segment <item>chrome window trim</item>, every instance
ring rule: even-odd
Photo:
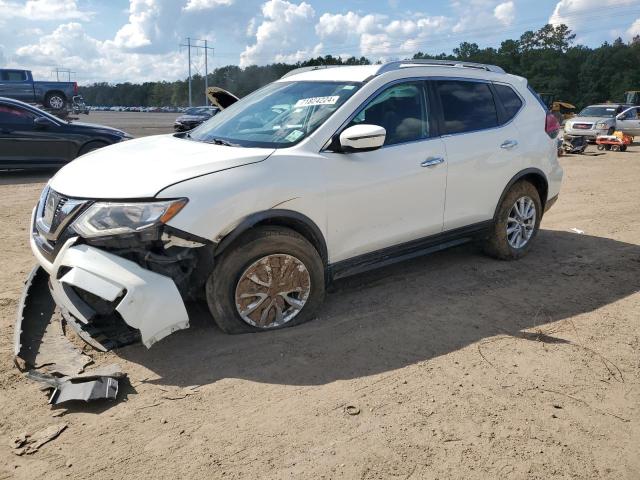
[[[335,131],[324,143],[318,153],[339,153],[327,150],[333,138],[347,126],[351,121],[369,102],[384,90],[389,87],[399,83],[422,81],[466,81],[479,83],[504,85],[510,87],[522,101],[521,107],[515,115],[506,123],[492,127],[457,133],[447,134],[442,134],[435,136],[429,136],[422,139],[409,141],[380,147],[381,150],[390,147],[440,138],[445,138],[491,130],[496,130],[511,125],[524,109],[527,103],[523,96],[510,83],[506,82],[475,78],[456,76],[431,76],[408,77],[391,81],[386,83],[377,89],[362,102],[354,111]]]

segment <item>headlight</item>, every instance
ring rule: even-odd
[[[608,123],[604,122],[599,122],[601,123],[597,123],[596,126],[597,129],[608,129],[610,127]]]
[[[111,235],[134,233],[166,223],[178,213],[187,203],[188,199],[169,200],[169,201],[125,203],[107,202],[97,202],[90,206],[73,224],[73,229],[83,237],[88,238]]]

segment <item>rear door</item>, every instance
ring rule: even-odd
[[[71,156],[71,145],[63,131],[63,127],[53,124],[49,127],[37,127],[33,121],[38,117],[37,113],[19,106],[0,103],[0,164],[5,168],[41,167],[58,166],[70,160]]]
[[[633,136],[640,136],[640,107],[633,107],[622,112],[618,117],[616,121],[616,130],[619,130],[626,134]]]
[[[433,80],[433,88],[441,113],[441,126],[448,164],[448,170],[444,220],[444,231],[480,223],[492,219],[498,199],[514,172],[514,159],[518,154],[520,134],[505,112],[506,108],[493,97],[498,94],[491,82],[473,79]],[[522,108],[522,100],[513,92],[512,102],[511,113]]]

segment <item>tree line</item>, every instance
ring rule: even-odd
[[[626,90],[640,90],[640,36],[626,43],[620,37],[612,43],[607,42],[596,48],[574,45],[575,35],[566,25],[546,25],[537,31],[527,31],[517,40],[509,39],[502,42],[499,48],[480,48],[476,43],[462,42],[451,54],[418,52],[411,58],[420,59],[460,60],[498,65],[510,73],[526,77],[533,88],[540,92],[554,93],[556,99],[572,103],[580,108],[592,103],[607,101],[621,101]],[[80,91],[88,105],[157,106],[184,106],[188,104],[188,80],[147,82],[141,84],[127,83],[111,84],[104,82],[80,87]],[[370,60],[364,57],[343,59],[329,55],[293,64],[277,63],[261,66],[240,67],[231,65],[218,68],[208,75],[208,85],[221,87],[241,97],[299,67],[322,65],[356,65],[371,64]],[[203,75],[194,75],[192,79],[193,105],[205,104],[205,83]]]

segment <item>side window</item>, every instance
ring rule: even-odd
[[[7,124],[31,124],[36,116],[32,113],[27,110],[9,105],[0,105],[0,123]]]
[[[429,127],[423,82],[412,82],[394,85],[386,89],[376,97],[363,109],[356,115],[347,127],[360,124],[371,124],[384,127],[386,131],[385,145],[390,145],[423,139],[429,136]]]
[[[506,85],[494,84],[494,87],[501,101],[505,111],[506,115],[505,123],[511,120],[518,112],[522,106],[522,102],[520,98],[514,91],[511,87]]]
[[[449,134],[461,133],[480,130],[498,126],[498,116],[492,92],[488,84],[480,82],[457,80],[435,82],[436,90],[442,105],[444,120],[444,133]]]
[[[1,78],[3,81],[14,82],[21,82],[26,80],[26,76],[25,72],[21,71],[11,70],[6,70],[1,73]]]

